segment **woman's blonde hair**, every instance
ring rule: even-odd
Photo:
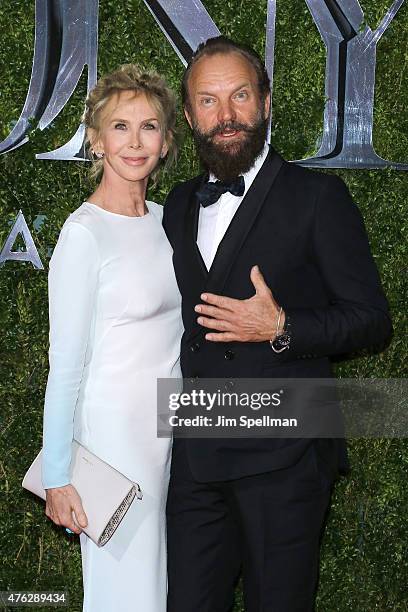
[[[85,104],[85,109],[82,120],[87,129],[86,133],[85,146],[91,146],[88,127],[94,129],[98,137],[101,127],[101,118],[103,111],[113,96],[118,95],[123,91],[133,91],[135,95],[144,94],[158,114],[158,118],[165,141],[168,147],[168,152],[165,158],[154,170],[151,175],[154,182],[162,166],[168,167],[175,161],[177,154],[176,131],[176,99],[174,94],[162,77],[154,71],[145,71],[136,64],[129,63],[120,66],[114,71],[101,77],[88,95]],[[98,183],[103,173],[103,159],[96,159],[92,156],[92,165],[89,177]]]

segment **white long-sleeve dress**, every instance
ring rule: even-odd
[[[156,383],[158,377],[180,377],[179,354],[182,330],[181,301],[172,264],[172,251],[161,224],[162,207],[152,202],[146,202],[149,212],[141,217],[131,217],[107,211],[92,203],[84,202],[65,222],[50,262],[49,279],[50,328],[49,373],[45,397],[43,449],[43,486],[47,488],[68,485],[72,437],[141,486],[144,500],[134,501],[115,534],[105,546],[98,548],[83,532],[80,536],[84,590],[83,612],[165,612],[167,587],[165,513],[171,451],[171,439],[157,437]]]

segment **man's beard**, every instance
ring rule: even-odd
[[[268,127],[268,119],[261,115],[251,124],[246,124],[233,121],[219,123],[216,127],[207,132],[202,133],[194,119],[192,127],[193,135],[201,162],[206,170],[213,173],[218,180],[225,182],[230,182],[241,174],[245,173],[253,166],[255,161],[262,151],[267,137]],[[245,137],[238,140],[228,140],[224,143],[215,143],[213,139],[215,135],[222,133],[227,129],[245,132]]]

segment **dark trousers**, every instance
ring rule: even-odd
[[[189,467],[184,441],[179,440],[173,457],[167,509],[168,527],[168,612],[228,612],[232,610],[234,590],[241,568],[243,577],[245,608],[247,612],[313,612],[319,565],[319,546],[333,483],[327,476],[313,442],[298,462],[287,468],[230,481],[201,483],[194,480]]]

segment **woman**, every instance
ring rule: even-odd
[[[44,419],[43,484],[46,491],[46,515],[58,525],[62,525],[80,535],[84,589],[83,612],[133,611],[164,612],[166,608],[166,580],[165,505],[168,485],[171,441],[156,436],[156,383],[158,377],[180,377],[179,344],[182,331],[180,308],[181,302],[172,265],[172,252],[161,225],[162,207],[144,199],[149,178],[155,175],[162,160],[174,158],[175,102],[173,95],[159,75],[141,72],[137,65],[127,64],[99,80],[87,98],[84,120],[91,149],[96,158],[95,173],[102,177],[94,193],[67,218],[50,262],[49,281],[50,320],[50,368],[45,399]],[[142,487],[143,501],[133,503],[115,534],[104,547],[98,548],[80,528],[87,525],[79,494],[69,482],[72,437]]]

